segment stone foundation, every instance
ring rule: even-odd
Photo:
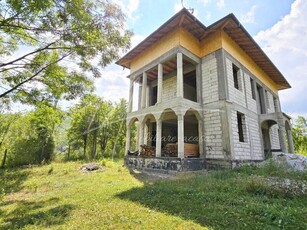
[[[125,159],[125,163],[128,168],[133,168],[150,171],[157,171],[167,173],[170,171],[174,172],[189,171],[195,171],[202,170],[206,169],[205,159],[203,158],[187,158],[165,157],[148,157],[130,156],[126,156]]]

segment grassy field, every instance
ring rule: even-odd
[[[303,191],[306,187],[307,173],[292,173],[270,164],[260,169],[247,167],[231,171],[229,170],[198,174],[181,174],[175,178],[159,179],[142,174],[131,174],[121,163],[105,162],[106,168],[104,172],[85,173],[78,170],[82,163],[77,161],[67,163],[56,163],[39,167],[0,170],[0,229],[208,229],[307,229],[307,195]],[[282,186],[284,178],[288,178],[292,185]]]

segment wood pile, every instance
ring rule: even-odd
[[[140,146],[141,148],[140,156],[147,157],[155,157],[155,147],[151,147],[146,145],[142,145]]]
[[[177,157],[178,153],[178,147],[177,143],[170,143],[166,144],[166,145],[162,152],[162,156],[167,157]]]
[[[199,157],[199,148],[198,144],[185,143],[184,146],[184,156],[187,157]]]

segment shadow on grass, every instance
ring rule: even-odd
[[[15,168],[13,169],[0,169],[0,176],[1,180],[0,187],[0,192],[7,194],[7,193],[16,192],[20,191],[23,187],[22,186],[23,182],[27,179],[30,173],[28,171]]]
[[[17,202],[17,206],[12,212],[6,213],[2,213],[3,219],[3,223],[1,227],[0,225],[0,230],[9,229],[19,229],[23,228],[27,226],[44,227],[51,227],[55,225],[59,225],[64,223],[69,216],[74,207],[75,206],[67,204],[63,205],[56,205],[60,199],[56,198],[52,198],[45,201],[33,202],[25,201],[21,201]],[[47,207],[50,206],[50,208],[46,209],[43,207]]]
[[[248,175],[240,175],[233,171],[219,171],[206,176],[192,176],[187,178],[174,180],[160,180],[155,183],[145,183],[143,187],[139,188],[133,188],[116,196],[122,199],[132,201],[153,210],[179,217],[186,220],[190,220],[205,227],[220,229],[269,229],[282,228],[307,229],[307,222],[302,220],[302,216],[307,214],[306,208],[307,202],[306,197],[298,197],[289,199],[282,197],[270,197],[260,194],[248,190],[249,183],[249,179]],[[147,180],[137,174],[136,178]]]

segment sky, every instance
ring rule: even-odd
[[[283,111],[293,117],[300,115],[307,117],[307,25],[307,0],[198,0],[183,0],[183,5],[187,8],[194,8],[194,14],[203,24],[207,26],[211,24],[230,13],[234,14],[245,28],[256,41],[286,78],[292,87],[291,89],[279,91],[280,99]],[[153,32],[182,8],[181,0],[112,0],[120,5],[127,16],[127,20],[126,24],[127,28],[133,31],[134,35],[132,38],[132,48]],[[117,101],[121,98],[128,98],[129,81],[126,77],[130,71],[114,64],[111,64],[102,71],[102,78],[96,80],[96,93],[108,100]]]

